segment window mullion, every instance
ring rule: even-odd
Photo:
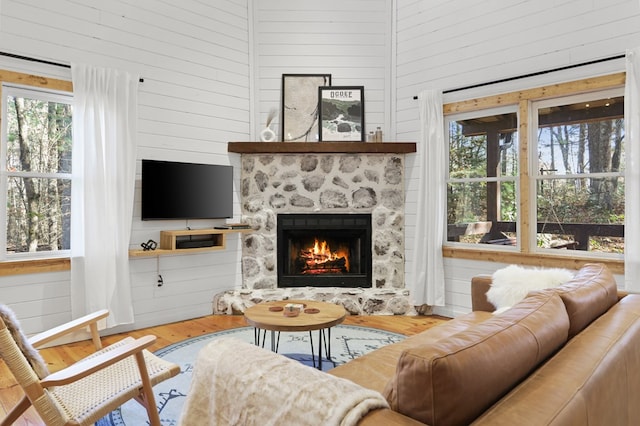
[[[530,157],[529,153],[534,151],[530,147],[530,129],[534,126],[529,126],[532,121],[531,104],[530,100],[521,100],[518,105],[519,131],[519,169],[518,204],[519,208],[518,215],[519,225],[518,223],[519,250],[524,253],[529,253],[531,250],[531,239],[533,233],[531,223],[537,223],[534,217],[532,222],[532,212],[536,209],[530,205],[532,202],[531,197],[533,181],[530,177]]]
[[[47,173],[35,172],[15,171],[10,172],[6,172],[6,177],[32,178],[39,179],[71,179],[73,174],[67,173]]]

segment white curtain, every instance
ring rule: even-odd
[[[640,292],[640,282],[638,278],[640,274],[640,47],[626,52],[625,117],[625,154],[626,158],[625,171],[625,286],[626,291]]]
[[[71,269],[72,311],[74,317],[105,308],[110,310],[107,327],[132,323],[134,319],[130,283],[128,250],[132,223],[136,159],[136,130],[138,77],[122,71],[98,68],[82,64],[72,64],[72,76],[74,96],[73,113],[73,130],[74,138],[73,171],[75,178],[72,191]]]
[[[409,285],[415,305],[443,306],[445,302],[444,267],[442,253],[442,246],[445,227],[445,216],[446,208],[445,201],[446,155],[447,151],[444,136],[444,122],[442,106],[442,92],[433,90],[425,90],[418,95],[421,133],[417,149],[418,183],[417,215],[411,274],[413,281]]]

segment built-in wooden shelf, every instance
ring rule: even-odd
[[[165,255],[190,254],[201,252],[206,252],[225,249],[226,243],[226,234],[251,232],[253,230],[241,228],[243,229],[202,229],[161,231],[160,236],[160,243],[158,249],[154,250],[149,250],[135,249],[129,250],[129,257],[149,257]],[[203,241],[208,245],[205,247],[189,247],[189,242]]]
[[[334,142],[328,141],[326,142],[228,142],[228,152],[251,154],[274,153],[383,153],[416,153],[416,142],[383,142],[379,143],[347,142]]]

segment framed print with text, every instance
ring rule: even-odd
[[[364,86],[326,86],[318,88],[319,110],[319,141],[365,141],[364,100]]]
[[[318,129],[318,87],[331,85],[331,74],[282,74],[281,107],[281,135],[282,141],[291,142],[314,142],[319,140]]]

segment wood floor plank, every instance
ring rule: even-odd
[[[135,338],[150,334],[154,335],[158,338],[149,350],[154,351],[185,339],[213,332],[247,326],[245,318],[241,315],[211,315],[203,317],[109,336],[103,336],[102,341],[105,346],[120,340],[125,336],[131,336]],[[346,316],[344,324],[376,328],[405,335],[412,335],[447,321],[449,318],[434,316]],[[89,340],[53,347],[40,350],[51,372],[57,371],[85,357],[93,351],[93,343]],[[23,393],[4,363],[0,359],[0,419],[5,417],[8,410],[22,397]],[[43,422],[32,407],[13,425],[18,426],[42,426]]]

